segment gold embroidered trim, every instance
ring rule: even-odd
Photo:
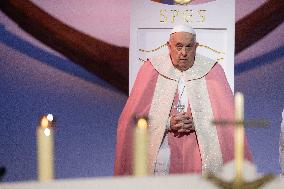
[[[164,44],[156,48],[150,50],[140,49],[138,50],[141,52],[145,52],[149,53],[151,52],[155,52],[168,45],[167,44],[167,43]],[[220,54],[224,54],[225,56],[225,52],[220,51],[212,48],[206,45],[199,44],[198,47],[206,48],[214,52]]]
[[[166,46],[167,46],[167,43],[164,44],[154,49],[150,50],[139,49],[140,52],[145,52],[150,53],[148,52],[153,52],[157,51]]]
[[[220,51],[217,50],[205,45],[200,44],[197,46],[201,47],[206,48],[216,53],[221,54],[226,54],[224,52]]]
[[[139,58],[139,61],[143,63],[144,63],[148,60],[146,60]],[[224,58],[219,58],[215,61],[220,62],[224,60]]]

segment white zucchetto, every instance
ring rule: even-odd
[[[172,29],[170,34],[172,34],[178,32],[186,32],[190,33],[194,35],[196,35],[195,31],[191,26],[187,25],[178,25],[176,26]]]

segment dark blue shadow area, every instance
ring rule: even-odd
[[[239,75],[244,72],[257,68],[264,65],[271,64],[283,56],[284,56],[284,45],[274,50],[262,55],[246,61],[241,63],[237,65],[235,65],[235,75]]]
[[[96,76],[80,66],[67,59],[62,58],[44,50],[36,46],[14,34],[6,30],[4,25],[0,23],[0,41],[11,48],[12,48],[28,56],[40,61],[41,62],[60,70],[83,79],[97,84],[117,91],[117,90],[105,81]]]
[[[174,5],[174,3],[175,5],[174,0],[165,0],[161,1],[161,3],[170,5]]]
[[[174,3],[175,5],[174,0],[160,0],[162,1],[158,1],[163,4],[174,5]]]

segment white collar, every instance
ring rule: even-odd
[[[155,57],[151,60],[150,60],[153,66],[159,73],[160,74],[168,78],[173,80],[178,81],[183,73],[186,81],[194,80],[199,79],[205,76],[212,68],[216,63],[216,61],[208,58],[204,56],[197,54],[196,54],[194,63],[192,67],[187,70],[183,72],[180,71],[174,67],[170,58],[169,54],[165,54],[160,56]]]

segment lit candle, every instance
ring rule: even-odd
[[[37,152],[38,172],[38,180],[41,181],[49,181],[53,179],[54,177],[54,169],[53,152],[53,148],[54,144],[53,139],[54,134],[52,126],[53,117],[51,113],[46,116],[42,116],[39,126],[37,129]]]
[[[242,93],[237,92],[235,95],[235,120],[241,124],[237,124],[235,128],[235,157],[236,175],[236,180],[240,182],[242,179],[244,151],[244,127],[243,123],[244,117],[244,98]]]
[[[134,137],[134,171],[133,169],[134,176],[146,176],[148,172],[147,161],[148,154],[147,149],[148,142],[147,127],[148,126],[147,122],[144,118],[140,118],[137,123],[137,127],[135,128]]]

